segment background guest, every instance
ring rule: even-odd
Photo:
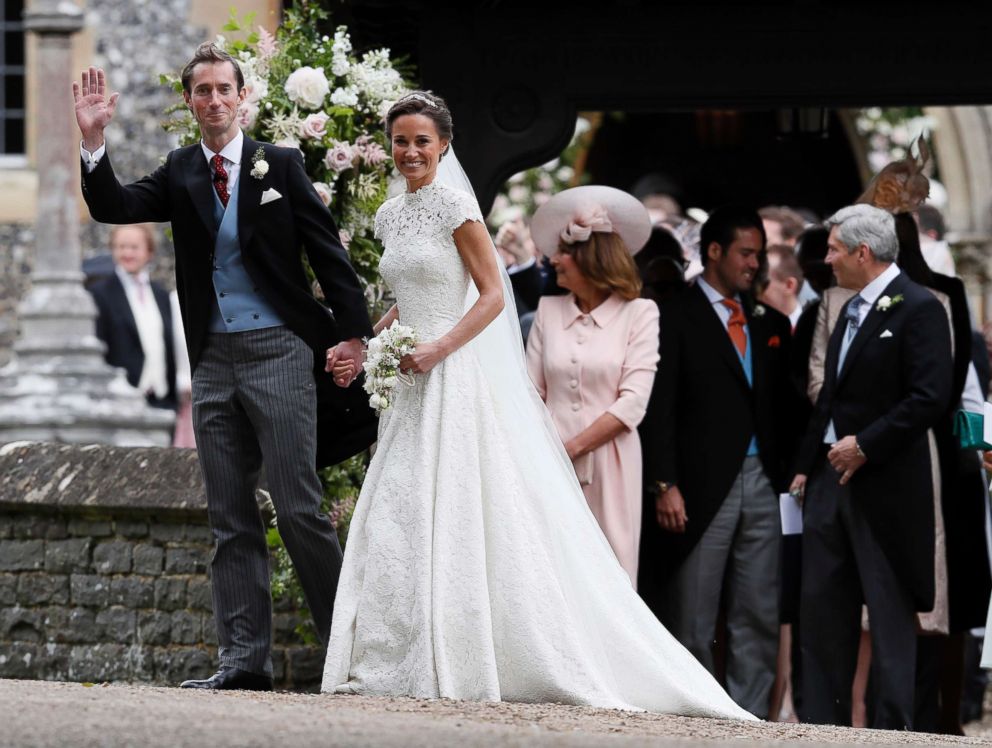
[[[950,394],[950,334],[940,303],[892,264],[899,249],[891,215],[865,204],[843,209],[827,221],[831,229],[829,259],[840,285],[855,292],[830,339],[823,387],[805,439],[793,490],[802,491],[811,477],[804,508],[803,564],[800,621],[802,660],[802,718],[808,722],[850,724],[851,689],[857,658],[862,598],[867,604],[871,621],[873,690],[872,727],[912,730],[916,653],[916,610],[931,610],[934,600],[934,517],[932,460],[926,432],[943,412]]]
[[[928,204],[923,204],[918,207],[916,215],[919,228],[919,239],[922,253],[928,266],[935,272],[952,277],[956,275],[954,260],[948,244],[945,240],[945,225],[943,217],[939,209],[935,206]]]
[[[650,239],[634,258],[643,286],[641,296],[659,303],[685,286],[685,271],[689,263],[684,257],[682,245],[670,230],[660,225],[655,225],[652,229]]]
[[[158,283],[150,280],[147,269],[154,256],[156,242],[153,228],[146,224],[114,226],[110,235],[110,246],[115,272],[89,287],[97,307],[96,334],[107,346],[105,357],[108,363],[125,369],[128,382],[142,392],[151,406],[175,410],[177,404],[176,371],[176,342],[173,312],[168,291]]]
[[[755,304],[750,293],[765,241],[761,218],[753,209],[726,207],[715,210],[701,229],[701,245],[704,270],[695,283],[662,304],[659,372],[642,430],[645,449],[645,483],[661,532],[645,540],[654,563],[642,570],[642,592],[668,628],[711,672],[715,672],[713,647],[721,599],[726,601],[726,687],[731,697],[744,708],[760,716],[768,716],[770,691],[774,680],[779,636],[779,563],[780,527],[778,494],[787,485],[793,430],[790,423],[789,320],[773,309]]]
[[[804,280],[801,267],[793,249],[785,245],[772,245],[767,248],[767,272],[768,282],[760,296],[761,301],[784,315],[789,319],[791,327],[794,330],[803,311],[798,295]]]
[[[653,301],[638,298],[641,285],[631,253],[641,249],[650,235],[650,222],[643,206],[632,196],[609,187],[587,186],[568,189],[552,197],[532,217],[532,234],[540,250],[550,256],[560,286],[571,293],[542,298],[527,345],[528,370],[540,394],[547,404],[591,508],[624,569],[636,585],[641,521],[641,450],[637,427],[644,414],[658,362],[658,309]]]

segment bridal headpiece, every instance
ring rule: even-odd
[[[531,235],[538,248],[547,256],[555,254],[560,243],[571,244],[588,240],[594,232],[618,234],[632,254],[636,254],[650,238],[651,224],[648,212],[638,200],[626,192],[611,187],[596,185],[588,185],[565,190],[553,196],[536,211],[531,222]]]
[[[434,108],[438,108],[438,104],[426,96],[415,92],[402,97],[399,101],[411,100],[415,100],[423,102]]]
[[[905,158],[888,164],[872,179],[865,191],[856,202],[869,204],[894,214],[913,212],[928,198],[930,189],[929,181],[923,171],[930,157],[929,148],[921,135],[915,142],[918,147],[918,158],[910,155]]]

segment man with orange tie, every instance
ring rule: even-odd
[[[659,598],[655,610],[672,633],[712,672],[714,668],[713,647],[721,598],[726,602],[726,688],[739,705],[760,717],[767,717],[778,652],[780,527],[778,494],[787,487],[794,427],[790,423],[789,355],[790,329],[788,318],[768,306],[755,303],[750,293],[766,240],[760,216],[753,210],[730,206],[715,210],[701,230],[702,273],[693,284],[661,305],[660,366],[642,432],[645,454],[645,485],[661,530],[653,540],[657,547],[651,567],[641,577]]]

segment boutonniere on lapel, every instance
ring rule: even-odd
[[[755,304],[752,310],[752,315],[756,318],[760,318],[764,316],[766,312],[765,306],[761,304]]]
[[[890,309],[904,300],[904,296],[901,294],[897,294],[896,296],[890,297],[886,295],[878,299],[876,306],[876,310],[882,312],[890,311]]]
[[[781,340],[778,335],[774,335],[768,339],[767,346],[770,348],[777,348],[781,347]]]
[[[252,168],[250,174],[253,178],[259,180],[263,179],[269,170],[269,165],[265,158],[264,147],[259,147],[252,157]]]

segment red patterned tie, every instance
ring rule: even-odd
[[[741,306],[736,300],[724,298],[720,301],[726,307],[731,310],[731,315],[728,321],[727,329],[733,343],[742,357],[746,355],[747,338],[744,329],[746,322]]]
[[[219,154],[212,156],[211,162],[214,168],[213,183],[219,198],[226,209],[229,200],[228,183],[228,174],[225,169],[223,164],[224,158]]]

